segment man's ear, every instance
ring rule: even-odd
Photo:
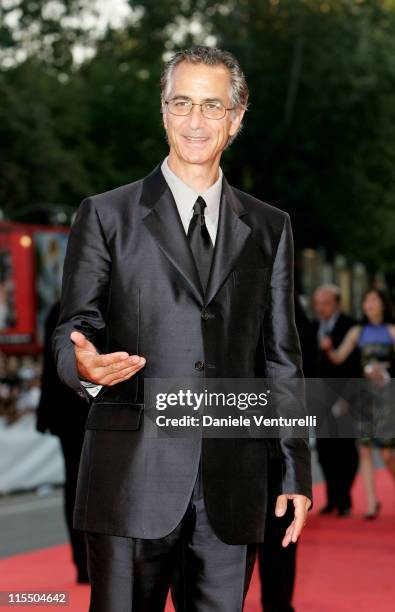
[[[232,119],[232,124],[229,132],[230,136],[234,136],[238,131],[242,122],[245,112],[245,110],[247,109],[239,107],[236,111],[232,111],[230,112],[235,112],[235,116]]]
[[[161,107],[162,119],[165,130],[167,131],[167,115],[165,103],[161,102]]]

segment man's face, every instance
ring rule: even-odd
[[[244,113],[242,109],[227,111],[223,119],[208,119],[203,116],[199,106],[193,106],[190,114],[185,116],[177,116],[165,111],[163,117],[165,127],[170,147],[170,158],[176,165],[195,164],[210,166],[219,161],[221,154],[227,143],[229,138],[235,134],[239,127]],[[189,99],[196,104],[208,101],[219,101],[227,108],[232,107],[230,95],[231,89],[230,73],[224,65],[210,66],[202,64],[191,64],[184,61],[175,68],[172,76],[171,89],[168,95],[167,100],[179,97]]]
[[[339,305],[334,294],[332,292],[323,290],[318,290],[314,295],[313,300],[313,304],[314,310],[318,318],[323,321],[328,320],[333,316],[338,309]]]

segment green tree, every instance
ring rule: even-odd
[[[37,61],[46,65],[48,70],[68,72],[73,68],[73,48],[77,43],[81,45],[89,45],[94,37],[90,31],[84,26],[84,18],[97,15],[95,4],[86,0],[5,0],[0,5],[0,62],[7,67],[24,60],[33,58]]]
[[[394,257],[388,257],[393,241],[395,186],[393,179],[395,158],[395,23],[393,6],[374,0],[335,0],[331,2],[285,0],[273,1],[250,0],[234,3],[229,16],[215,15],[215,31],[220,45],[235,52],[245,68],[251,89],[251,104],[243,135],[229,155],[228,170],[234,180],[261,197],[289,210],[293,218],[298,246],[326,247],[329,251],[341,251],[368,264],[391,270]]]
[[[28,54],[26,61],[4,69],[0,77],[0,169],[3,178],[0,190],[0,206],[10,214],[30,202],[43,200],[77,205],[82,197],[141,177],[160,161],[166,151],[159,104],[159,79],[165,55],[191,43],[215,43],[234,52],[241,60],[252,92],[242,135],[224,156],[224,169],[233,184],[291,212],[297,246],[324,247],[330,252],[340,252],[388,272],[395,271],[393,260],[395,132],[395,8],[393,0],[184,0],[153,0],[129,1],[132,11],[130,21],[121,29],[110,29],[101,37],[83,32],[78,22],[64,18],[56,22],[42,9],[51,2],[13,2],[23,9],[18,28],[0,29],[1,48]],[[96,46],[96,55],[79,66],[72,62],[75,42]],[[88,2],[61,2],[65,15],[74,16],[90,10]],[[58,41],[63,52],[54,51]]]

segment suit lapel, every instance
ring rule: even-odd
[[[251,228],[239,218],[247,214],[247,212],[224,177],[218,226],[217,235],[213,258],[213,261],[205,298],[205,305],[209,304],[215,296],[235,266],[238,259],[251,232]]]
[[[204,296],[198,273],[174,199],[159,166],[158,167],[144,180],[141,199],[141,203],[147,210],[142,220],[162,251],[179,273],[186,281],[195,297],[202,306],[211,302],[235,266],[252,230],[241,219],[247,212],[224,177],[223,184],[216,242],[213,257],[213,261],[207,288],[206,295]]]
[[[198,273],[174,199],[161,171],[159,165],[144,181],[141,202],[147,210],[147,214],[143,218],[143,222],[162,251],[179,273],[186,281],[198,302],[203,306],[203,292]]]

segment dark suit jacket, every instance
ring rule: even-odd
[[[74,521],[78,529],[142,538],[160,538],[171,532],[181,520],[189,502],[201,460],[206,509],[215,532],[225,542],[236,544],[263,541],[266,510],[268,470],[278,470],[278,492],[300,493],[311,497],[310,455],[306,439],[265,440],[261,439],[202,439],[200,434],[188,439],[150,439],[141,432],[144,377],[161,378],[185,377],[199,381],[206,377],[248,378],[259,377],[301,377],[300,348],[294,321],[293,288],[293,249],[290,223],[287,214],[229,186],[224,178],[213,265],[205,296],[202,290],[196,267],[171,193],[159,167],[145,179],[83,201],[71,232],[65,264],[61,314],[53,345],[61,378],[81,395],[86,392],[81,388],[69,335],[74,328],[82,331],[103,352],[123,350],[146,357],[145,370],[130,380],[106,389],[92,404],[82,456]]]

